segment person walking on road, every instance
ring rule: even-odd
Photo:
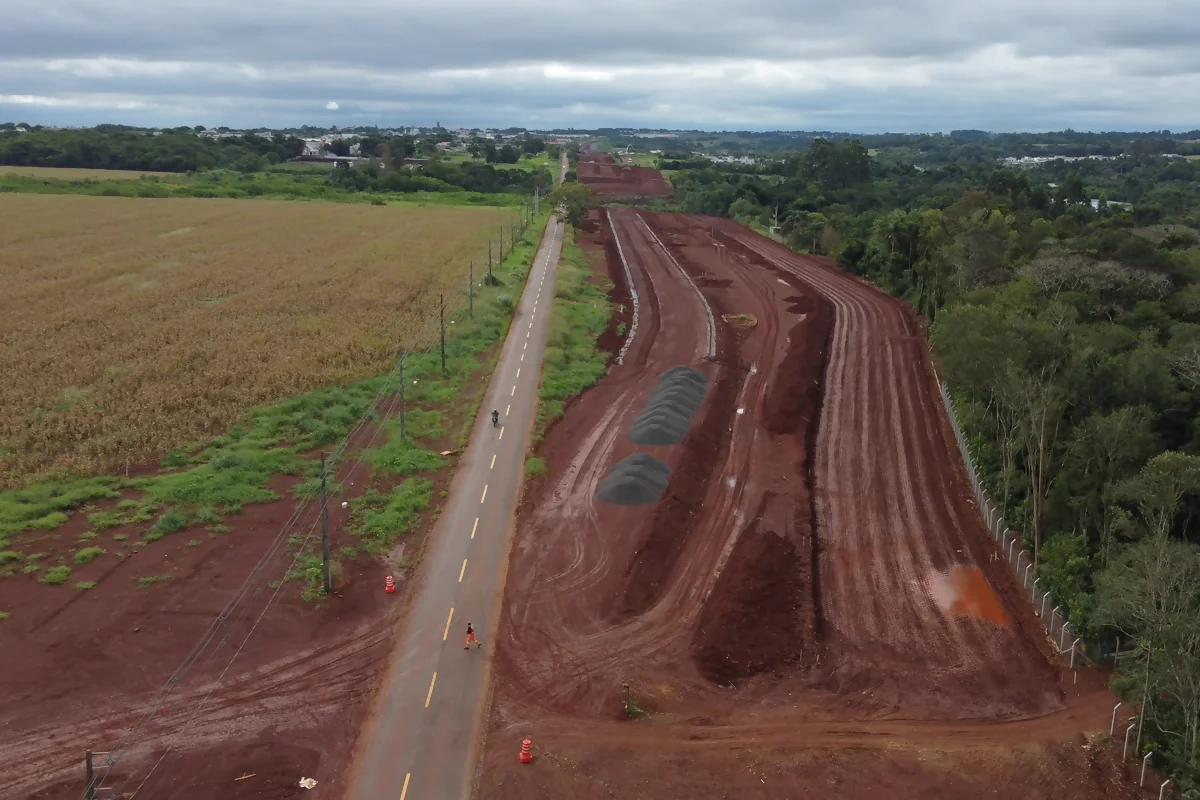
[[[463,649],[468,649],[473,642],[477,648],[481,646],[481,642],[476,639],[475,633],[472,624],[468,620],[466,628],[466,643]]]

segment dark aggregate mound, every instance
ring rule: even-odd
[[[662,497],[668,485],[670,472],[669,465],[647,454],[635,453],[618,462],[599,483],[596,498],[600,501],[618,505],[635,505],[656,502]]]
[[[665,371],[660,377],[660,382],[653,392],[643,411],[630,427],[629,439],[640,445],[655,446],[677,444],[685,437],[693,415],[703,400],[707,382],[703,374],[684,364]]]

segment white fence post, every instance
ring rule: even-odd
[[[1118,711],[1122,704],[1123,703],[1119,702],[1113,707],[1112,720],[1110,726],[1110,737],[1115,733],[1115,724],[1117,716]]]
[[[1149,758],[1152,754],[1152,752],[1147,752],[1143,758],[1142,763],[1139,781],[1139,789],[1143,786],[1147,762]]]
[[[1127,757],[1128,748],[1130,735],[1135,727],[1135,723],[1131,722],[1126,731],[1123,752],[1122,760],[1124,761]]]
[[[1036,602],[1036,597],[1038,585],[1040,581],[1040,577],[1035,577],[1031,589],[1031,602]]]
[[[1078,649],[1078,645],[1081,640],[1081,637],[1075,637],[1075,641],[1074,641],[1071,649],[1070,668],[1074,670],[1074,665],[1076,653]]]
[[[1159,796],[1159,800],[1163,800],[1166,787],[1171,783],[1169,779],[1163,782],[1160,786]]]
[[[1015,536],[1009,543],[1007,557],[1011,565],[1013,548],[1017,540]]]
[[[1069,622],[1064,619],[1063,625],[1061,629],[1060,642],[1060,651],[1065,648],[1065,636],[1069,626]]]
[[[1045,617],[1045,605],[1048,598],[1048,591],[1043,596],[1040,610],[1039,615],[1044,623]]]
[[[1028,579],[1029,569],[1033,566],[1032,561],[1025,566],[1023,577],[1023,588],[1028,588]]]

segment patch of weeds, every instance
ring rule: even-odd
[[[184,449],[176,448],[169,451],[169,452],[162,462],[162,468],[167,469],[175,469],[186,466],[192,463],[192,459],[189,453]]]
[[[65,523],[69,517],[67,513],[98,500],[118,499],[120,495],[112,486],[115,481],[110,478],[90,478],[59,482],[42,482],[23,489],[0,492],[0,538],[30,529],[51,530]]]
[[[99,534],[93,531],[89,531],[80,535],[77,540],[79,542],[83,542],[93,540],[99,538]]]
[[[124,524],[122,516],[113,511],[101,511],[88,515],[88,523],[94,528],[101,530],[120,526]]]
[[[216,535],[228,533],[232,529],[227,524],[221,523],[209,526],[206,529],[212,534]]]
[[[352,532],[362,539],[364,549],[373,554],[379,555],[389,551],[401,535],[412,532],[420,521],[432,498],[433,484],[428,478],[414,477],[404,481],[386,495],[371,489],[354,503],[355,526]]]
[[[174,577],[169,574],[164,575],[148,576],[137,578],[138,583],[141,588],[147,588],[157,583],[171,581]]]
[[[113,537],[115,541],[122,542],[126,541],[128,538],[128,534],[117,534]]]
[[[219,508],[220,513],[227,515],[240,515],[243,511],[243,505],[240,503],[227,503]]]
[[[0,611],[0,621],[9,619],[11,615],[10,612],[4,611]]]
[[[40,565],[37,561],[26,564],[21,570],[23,574],[34,574],[40,570]]]
[[[196,510],[193,519],[194,524],[205,525],[213,525],[222,523],[222,518],[216,510],[210,506],[206,506]]]
[[[542,458],[534,456],[527,459],[525,466],[525,474],[527,478],[533,478],[543,476],[548,472],[547,462]]]
[[[357,548],[353,547],[346,546],[341,548],[340,549],[340,553],[345,556],[352,559],[357,557],[359,552]]]
[[[77,565],[81,565],[88,564],[97,557],[107,552],[104,548],[98,547],[90,547],[79,550],[74,554],[73,559]]]
[[[188,526],[188,518],[186,513],[178,509],[171,509],[160,516],[158,520],[151,528],[144,538],[148,541],[156,541],[166,535],[180,531]]]
[[[367,451],[366,458],[371,467],[373,474],[404,475],[435,471],[445,465],[446,459],[439,454],[421,447],[409,441],[397,439],[389,442],[379,449]]]
[[[313,555],[303,558],[300,565],[301,576],[304,581],[304,587],[301,592],[302,599],[307,602],[311,602],[325,596],[324,587],[323,561],[320,555]],[[333,587],[340,585],[343,575],[340,563],[336,558],[330,558],[330,582]]]
[[[44,584],[54,585],[61,584],[67,581],[71,572],[71,568],[64,566],[55,566],[47,569],[38,581]]]
[[[118,502],[116,508],[121,511],[129,512],[140,507],[139,501],[129,499]]]
[[[226,449],[212,452],[208,461],[185,471],[133,481],[132,487],[142,489],[147,500],[161,505],[190,506],[210,506],[268,502],[278,499],[277,494],[265,487],[272,474],[293,474],[300,469],[300,462],[291,448],[277,448],[272,450]]]
[[[624,702],[624,712],[628,719],[636,719],[644,715],[645,711],[637,703],[633,698],[627,698]]]
[[[81,581],[73,585],[76,590],[84,591],[92,589],[96,586],[96,581]]]
[[[19,551],[0,551],[0,565],[6,564],[21,560],[23,556]]]

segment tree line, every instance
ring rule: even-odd
[[[1033,172],[998,167],[994,159],[916,165],[871,155],[860,140],[822,140],[776,160],[755,175],[711,165],[672,176],[684,210],[730,216],[770,231],[798,250],[825,255],[916,307],[927,321],[939,371],[949,386],[981,475],[1015,531],[1023,532],[1036,561],[1036,574],[1096,654],[1122,650],[1113,688],[1145,709],[1145,743],[1158,751],[1184,790],[1200,790],[1200,230],[1200,169],[1192,162],[1145,153],[1113,161],[1057,162]],[[1131,208],[1109,204],[1109,198],[1133,203]],[[960,147],[974,146],[978,139],[966,136]]]
[[[225,137],[203,137],[193,128],[183,128],[154,132],[122,126],[102,125],[94,128],[62,130],[33,130],[17,133],[15,127],[0,130],[0,165],[16,166],[185,172],[224,168],[253,171],[291,159],[303,153],[305,143],[299,138],[278,134],[267,137],[254,134]]]

